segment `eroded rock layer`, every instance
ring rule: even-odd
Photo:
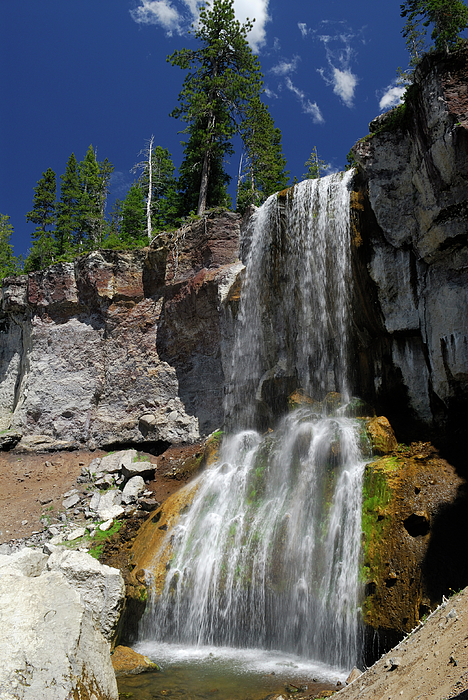
[[[105,250],[93,252],[70,263],[57,264],[43,271],[4,281],[0,329],[0,421],[2,430],[10,430],[26,449],[61,449],[86,444],[92,447],[131,443],[154,443],[160,445],[190,443],[219,426],[222,421],[222,401],[224,381],[223,350],[230,333],[222,330],[229,316],[229,290],[243,266],[237,260],[239,244],[239,216],[227,213],[198,222],[178,233],[178,238],[163,235],[148,249],[121,252]]]

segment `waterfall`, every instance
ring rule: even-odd
[[[303,182],[290,189],[284,197],[272,196],[252,217],[244,281],[227,398],[227,414],[236,429],[240,425],[253,427],[259,410],[268,413],[272,384],[277,395],[283,385],[287,394],[298,385],[313,397],[322,397],[328,392],[348,393],[348,307],[350,276],[349,231],[349,183],[352,177],[350,172]]]
[[[350,174],[340,174],[296,185],[285,197],[273,196],[254,214],[246,244],[248,248],[226,405],[235,427],[222,443],[219,460],[199,477],[193,502],[167,534],[172,550],[161,595],[152,593],[140,630],[140,636],[178,643],[283,650],[345,669],[356,663],[359,650],[358,630],[361,487],[364,462],[360,452],[359,424],[347,415],[348,387],[349,188]],[[275,417],[268,404],[299,386],[313,398],[278,421],[274,431],[258,432],[259,424]]]

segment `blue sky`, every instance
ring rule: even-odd
[[[181,135],[182,123],[170,117],[184,78],[184,72],[166,62],[166,55],[195,41],[187,32],[197,16],[198,0],[0,0],[0,44],[1,48],[0,213],[9,215],[15,231],[13,241],[16,253],[26,254],[33,225],[26,222],[25,215],[32,207],[35,184],[49,166],[56,172],[58,180],[72,151],[80,161],[91,143],[100,161],[107,157],[115,166],[108,206],[116,197],[123,198],[135,176],[129,171],[139,159],[138,154],[153,133],[157,144],[169,149],[177,167],[182,159]],[[398,99],[399,91],[395,87],[397,66],[406,67],[408,59],[401,33],[400,2],[324,0],[234,0],[238,19],[257,18],[249,42],[258,53],[265,78],[265,97],[276,125],[281,129],[283,148],[292,177],[301,178],[313,146],[334,171],[343,169],[350,146],[367,133],[369,121]],[[226,167],[235,179],[240,153],[236,152]]]

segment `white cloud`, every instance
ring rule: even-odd
[[[250,45],[254,51],[258,51],[260,47],[264,44],[266,37],[266,33],[265,26],[270,19],[268,13],[269,0],[234,0],[234,7],[237,19],[244,23],[247,18],[251,20],[255,19],[252,30],[247,37]]]
[[[389,85],[385,90],[385,91],[379,102],[379,107],[381,110],[385,110],[400,104],[402,98],[404,94],[406,88],[404,87],[393,85]]]
[[[267,97],[271,99],[276,98],[279,96],[273,91],[267,87],[265,87],[265,93]]]
[[[298,27],[300,31],[303,38],[305,38],[309,32],[309,31],[306,24],[304,23],[299,22],[298,25]]]
[[[310,115],[315,123],[324,123],[324,119],[317,104],[315,102],[313,103],[308,99],[306,97],[305,93],[294,85],[289,77],[287,77],[285,83],[287,88],[294,93],[300,102],[304,112]]]
[[[138,0],[138,6],[130,11],[133,21],[142,24],[154,24],[164,29],[167,35],[171,36],[175,33],[183,34],[190,28],[191,24],[197,22],[200,6],[204,0]],[[268,9],[269,0],[234,0],[234,7],[237,19],[243,23],[248,18],[255,21],[252,29],[247,38],[252,49],[257,52],[264,43],[266,36],[265,26],[269,20]]]
[[[183,15],[171,4],[170,0],[140,0],[140,6],[130,11],[130,13],[135,22],[142,24],[152,24],[161,26],[165,31],[167,35],[172,36],[174,32],[180,34],[183,32],[182,26],[184,22]]]
[[[352,107],[353,103],[354,93],[357,82],[357,77],[349,70],[342,71],[334,66],[333,69],[333,73],[334,93],[340,97],[346,106]]]
[[[351,108],[353,104],[356,86],[359,82],[357,76],[351,71],[351,63],[355,54],[352,44],[356,34],[349,30],[345,32],[346,27],[340,26],[336,34],[330,33],[316,35],[325,48],[328,67],[318,69],[319,73],[327,84],[333,87],[333,91],[342,101],[347,107]],[[333,23],[325,20],[321,25],[327,25],[327,31]],[[339,25],[343,25],[343,22],[338,22]]]
[[[289,61],[285,59],[281,61],[275,66],[271,68],[271,72],[279,76],[285,76],[295,71],[300,58],[300,57],[296,55]]]

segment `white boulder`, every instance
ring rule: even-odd
[[[23,551],[16,555],[2,557],[0,563],[0,700],[68,700],[73,697],[86,697],[98,700],[118,700],[118,691],[110,657],[110,643],[106,637],[114,627],[123,601],[123,581],[119,572],[103,566],[85,553],[54,551],[47,562],[48,570],[43,570],[47,556],[36,550]]]
[[[110,640],[117,624],[123,604],[125,595],[125,585],[121,574],[119,570],[102,564],[85,552],[69,550],[56,550],[50,556],[47,563],[47,568],[52,571],[58,571],[63,574],[71,586],[79,593],[81,602],[87,610],[91,612],[94,623],[106,639]]]
[[[140,476],[135,476],[129,480],[125,486],[122,493],[122,502],[127,505],[135,502],[140,494],[142,494],[145,490],[145,483],[144,479]]]

